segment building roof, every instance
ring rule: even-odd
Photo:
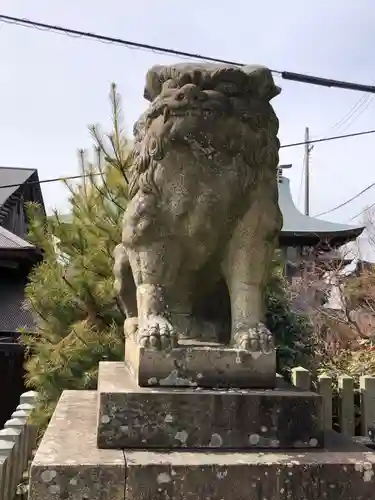
[[[292,197],[290,187],[290,180],[284,176],[280,176],[279,181],[279,205],[283,215],[283,226],[280,239],[282,244],[290,246],[313,246],[323,241],[327,241],[334,247],[340,246],[348,242],[357,238],[364,230],[364,226],[355,226],[331,222],[304,215],[295,207]]]
[[[35,246],[25,240],[21,238],[4,228],[0,226],[0,249],[4,249],[9,250],[13,249],[16,250],[24,250],[22,249],[28,250],[35,249]]]
[[[4,167],[0,167],[0,176],[1,182],[0,186],[5,185],[10,185],[13,187],[8,187],[6,188],[0,187],[0,206],[4,204],[11,195],[17,190],[19,186],[25,183],[36,171],[35,169],[20,168]]]

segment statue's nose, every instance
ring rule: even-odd
[[[175,101],[183,103],[190,104],[199,101],[203,101],[207,99],[207,95],[202,91],[194,84],[186,84],[177,91],[175,95]]]

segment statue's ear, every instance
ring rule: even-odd
[[[164,67],[159,65],[153,67],[146,73],[146,82],[144,90],[144,98],[151,102],[154,100],[161,91],[162,87],[163,80],[162,75]]]
[[[275,85],[271,70],[266,67],[258,65],[250,65],[242,67],[242,71],[248,76],[248,91],[256,95],[260,100],[268,102],[275,97],[281,93],[281,88]]]

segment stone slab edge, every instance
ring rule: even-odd
[[[29,500],[48,500],[64,498],[71,500],[81,500],[86,498],[92,500],[124,500],[126,470],[123,450],[101,450],[96,448],[96,421],[97,391],[64,391],[57,406],[53,416],[35,456],[31,467]]]

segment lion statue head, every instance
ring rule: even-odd
[[[178,64],[173,66],[155,66],[147,73],[144,97],[152,104],[134,125],[135,144],[133,154],[134,161],[130,181],[130,196],[134,196],[139,189],[152,190],[152,175],[156,163],[161,162],[169,151],[185,150],[188,154],[202,154],[209,155],[218,152],[229,157],[242,157],[246,165],[252,166],[277,163],[279,144],[277,137],[278,129],[278,120],[269,101],[279,94],[280,90],[275,84],[270,70],[261,66],[249,66],[241,67],[212,64]]]

